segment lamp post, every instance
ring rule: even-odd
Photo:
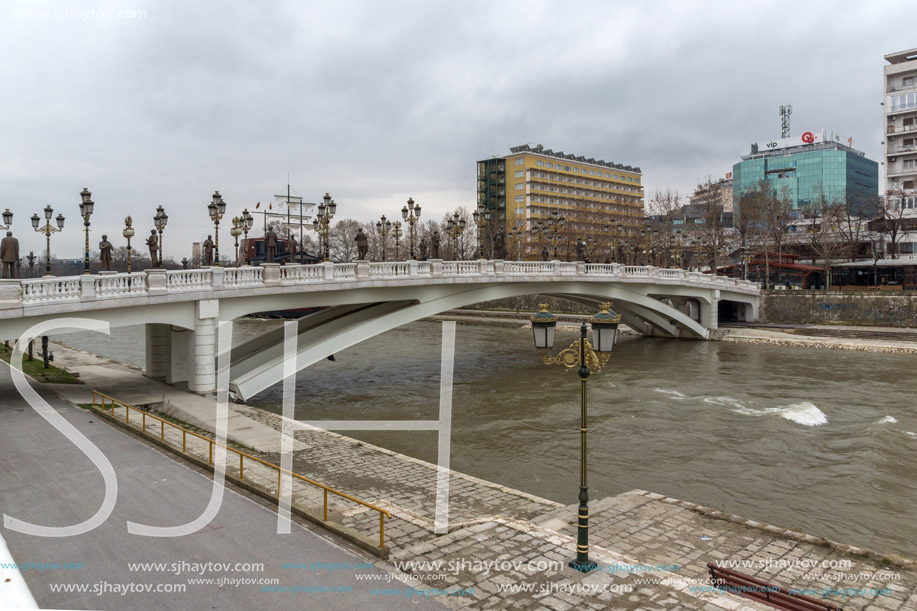
[[[377,231],[381,238],[382,261],[386,261],[386,243],[388,234],[392,231],[392,222],[386,219],[385,215],[383,215],[380,221],[377,221],[376,226]]]
[[[84,274],[90,274],[89,245],[90,218],[94,209],[94,203],[91,199],[91,194],[85,186],[81,194],[81,203],[79,204],[80,214],[84,220],[85,234],[84,265]]]
[[[244,220],[240,217],[234,217],[232,220],[232,227],[229,233],[235,238],[236,267],[240,267],[239,248],[239,235],[242,235]],[[292,261],[292,252],[291,254],[291,263]]]
[[[33,276],[35,258],[34,252],[30,251],[29,255],[27,257],[29,264],[29,277],[32,278]]]
[[[553,255],[553,259],[557,260],[558,256],[557,251],[557,234],[560,228],[562,228],[565,224],[565,217],[561,215],[558,210],[552,210],[550,220],[549,218],[547,225],[552,231],[551,236]]]
[[[3,221],[4,225],[0,225],[0,229],[4,231],[11,229],[13,218],[13,213],[7,207],[2,214]]]
[[[154,224],[159,236],[158,247],[158,267],[163,267],[163,239],[162,237],[164,228],[167,225],[168,217],[161,205],[157,207],[157,212],[154,218]]]
[[[44,209],[44,214],[46,222],[44,226],[40,226],[40,219],[37,213],[31,217],[32,225],[35,231],[46,235],[46,276],[51,276],[51,267],[50,238],[51,234],[61,231],[64,225],[65,219],[63,215],[59,213],[55,219],[57,224],[56,228],[51,225],[53,210],[51,206],[47,205]]]
[[[611,303],[601,303],[599,312],[590,319],[592,330],[592,344],[587,338],[587,323],[583,323],[580,328],[580,338],[555,356],[550,356],[547,351],[552,349],[557,318],[547,310],[547,304],[540,304],[540,311],[532,317],[532,327],[536,349],[544,350],[543,361],[546,365],[558,364],[568,369],[577,368],[581,383],[581,435],[580,480],[576,558],[568,563],[570,567],[582,572],[588,572],[596,568],[596,562],[589,560],[588,529],[587,446],[587,379],[592,371],[599,371],[605,367],[613,349],[617,330],[621,317],[611,310]]]
[[[135,230],[132,226],[132,220],[131,216],[125,217],[125,227],[122,232],[123,237],[127,238],[127,273],[131,274],[131,259],[132,249],[130,241],[135,234]]]
[[[410,224],[410,258],[411,260],[415,259],[415,225],[419,220],[421,212],[421,207],[415,204],[413,199],[409,198],[406,206],[403,206],[402,211],[402,215],[404,220]]]
[[[208,210],[210,217],[213,221],[215,226],[214,266],[219,266],[219,223],[226,210],[226,204],[220,195],[219,191],[215,191],[212,197],[212,201],[208,206]]]
[[[452,218],[448,219],[447,228],[452,239],[453,243],[453,260],[458,260],[458,238],[463,232],[466,226],[466,222],[465,219],[461,218],[457,211]]]
[[[336,204],[327,191],[323,198],[323,202],[318,205],[317,211],[317,215],[313,222],[313,225],[319,237],[320,248],[323,254],[323,260],[327,263],[330,259],[330,221],[336,212]]]
[[[395,245],[396,249],[395,258],[396,261],[400,261],[400,240],[403,235],[402,225],[400,221],[395,221],[393,225],[394,227],[392,234],[395,240]]]
[[[247,266],[248,264],[248,233],[253,226],[254,219],[247,208],[243,210],[241,219],[242,221],[242,229],[244,234],[245,254],[244,261]]]

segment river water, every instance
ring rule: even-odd
[[[917,557],[917,415],[914,393],[915,356],[726,343],[622,337],[606,369],[589,377],[590,498],[596,499],[638,488],[698,503],[741,516],[875,550]],[[453,469],[567,504],[576,503],[578,489],[579,433],[579,382],[575,373],[542,363],[527,326],[475,326],[458,323],[456,331],[451,459]],[[342,419],[435,420],[438,416],[442,324],[420,321],[373,338],[299,373],[296,386],[296,418],[305,420]],[[72,334],[59,338],[68,344],[143,367],[143,327],[128,327],[107,339],[94,334]],[[406,432],[350,432],[350,436],[431,462],[437,461],[436,431]],[[248,403],[279,414],[282,390],[278,383]],[[246,320],[235,323],[234,342],[261,332],[278,322]],[[572,343],[579,331],[558,328],[555,351]]]

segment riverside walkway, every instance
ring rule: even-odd
[[[294,470],[391,511],[393,518],[386,520],[387,561],[373,560],[391,575],[401,575],[411,587],[474,590],[469,596],[439,596],[435,599],[452,608],[589,609],[732,609],[764,609],[761,605],[708,587],[704,582],[707,562],[716,562],[746,574],[832,602],[847,609],[896,611],[917,608],[917,572],[912,561],[875,553],[742,518],[645,491],[635,491],[590,502],[592,557],[605,569],[582,576],[565,565],[575,544],[574,508],[456,472],[450,472],[450,533],[439,536],[432,534],[437,471],[436,466],[336,434],[291,423],[295,431]],[[70,400],[87,403],[91,388],[119,397],[119,388],[133,404],[161,404],[166,385],[142,377],[138,370],[65,348],[55,348],[56,362],[79,374],[88,385],[63,389]],[[282,420],[276,415],[245,406],[233,405],[233,441],[265,450],[261,455],[275,461]],[[206,428],[214,404],[198,396],[173,389],[167,399],[172,415]],[[355,505],[337,504],[331,509],[346,526],[370,538],[378,536],[378,515]]]
[[[135,536],[127,533],[126,521],[159,526],[182,525],[194,519],[207,507],[212,487],[211,479],[60,399],[33,383],[50,407],[99,448],[113,465],[118,484],[117,500],[111,515],[100,526],[82,535],[62,537],[37,537],[4,527],[2,535],[39,608],[94,609],[339,609],[367,607],[393,610],[443,608],[438,602],[419,596],[408,598],[371,593],[376,583],[398,588],[407,586],[378,580],[388,576],[365,558],[345,549],[320,529],[292,524],[290,534],[277,534],[277,514],[227,487],[218,514],[206,526],[190,535],[164,538]],[[9,367],[0,363],[0,420],[0,513],[37,525],[64,526],[78,524],[96,514],[106,493],[103,478],[87,457],[69,440],[53,428],[19,396],[12,384]],[[0,608],[7,609],[23,601],[0,580]],[[332,570],[335,564],[359,569]],[[284,567],[313,562],[315,567]],[[358,576],[377,577],[377,581],[361,580]]]

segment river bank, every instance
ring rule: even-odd
[[[870,338],[860,338],[855,335],[864,333],[863,327],[835,325],[794,325],[788,324],[755,326],[751,324],[739,326],[726,324],[721,327],[723,334],[721,340],[727,342],[809,348],[850,350],[866,352],[881,352],[895,354],[917,354],[917,330],[906,327],[875,327],[869,329]],[[508,325],[529,326],[532,312],[509,311],[463,310],[450,310],[428,320],[452,320],[474,325]],[[577,325],[588,320],[592,315],[563,314],[558,316],[558,325]],[[623,323],[621,329],[622,334],[639,335]]]
[[[374,563],[416,589],[460,589],[474,592],[469,596],[437,596],[450,608],[615,609],[764,609],[758,604],[697,585],[706,577],[706,562],[743,562],[741,572],[787,587],[849,588],[847,596],[827,595],[827,599],[858,610],[876,604],[887,610],[910,609],[917,603],[917,575],[911,561],[765,524],[640,489],[591,501],[591,556],[606,569],[585,576],[565,566],[575,546],[575,508],[452,470],[448,471],[450,528],[448,535],[433,534],[438,470],[435,465],[354,439],[292,421],[285,423],[295,430],[294,469],[393,512],[386,526],[390,558]],[[214,401],[149,380],[135,368],[58,345],[56,352],[58,363],[78,373],[87,386],[52,387],[75,404],[87,402],[87,392],[94,388],[133,403],[166,409],[181,418],[213,431]],[[231,405],[230,438],[261,451],[264,458],[276,460],[283,417],[251,406]],[[336,503],[331,510],[347,527],[375,536],[379,524],[374,513]],[[843,567],[846,577],[834,578],[818,567]],[[872,593],[852,594],[864,587],[859,576],[869,574]],[[260,484],[271,493],[271,478],[262,478]],[[246,478],[258,482],[258,477],[246,469]]]

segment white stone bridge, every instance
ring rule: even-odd
[[[173,270],[152,269],[128,274],[119,273],[20,280],[0,280],[0,338],[14,340],[38,322],[76,317],[106,321],[112,327],[146,324],[146,375],[174,384],[185,384],[194,392],[211,392],[216,384],[216,328],[219,323],[257,312],[306,308],[324,308],[299,320],[297,371],[350,346],[404,324],[452,309],[494,299],[533,294],[554,296],[593,306],[610,299],[626,324],[640,333],[684,338],[715,339],[719,308],[726,307],[741,320],[757,320],[760,289],[756,283],[675,269],[575,262],[437,261],[299,265]],[[276,329],[232,348],[230,387],[237,398],[246,399],[282,380],[283,329]]]

